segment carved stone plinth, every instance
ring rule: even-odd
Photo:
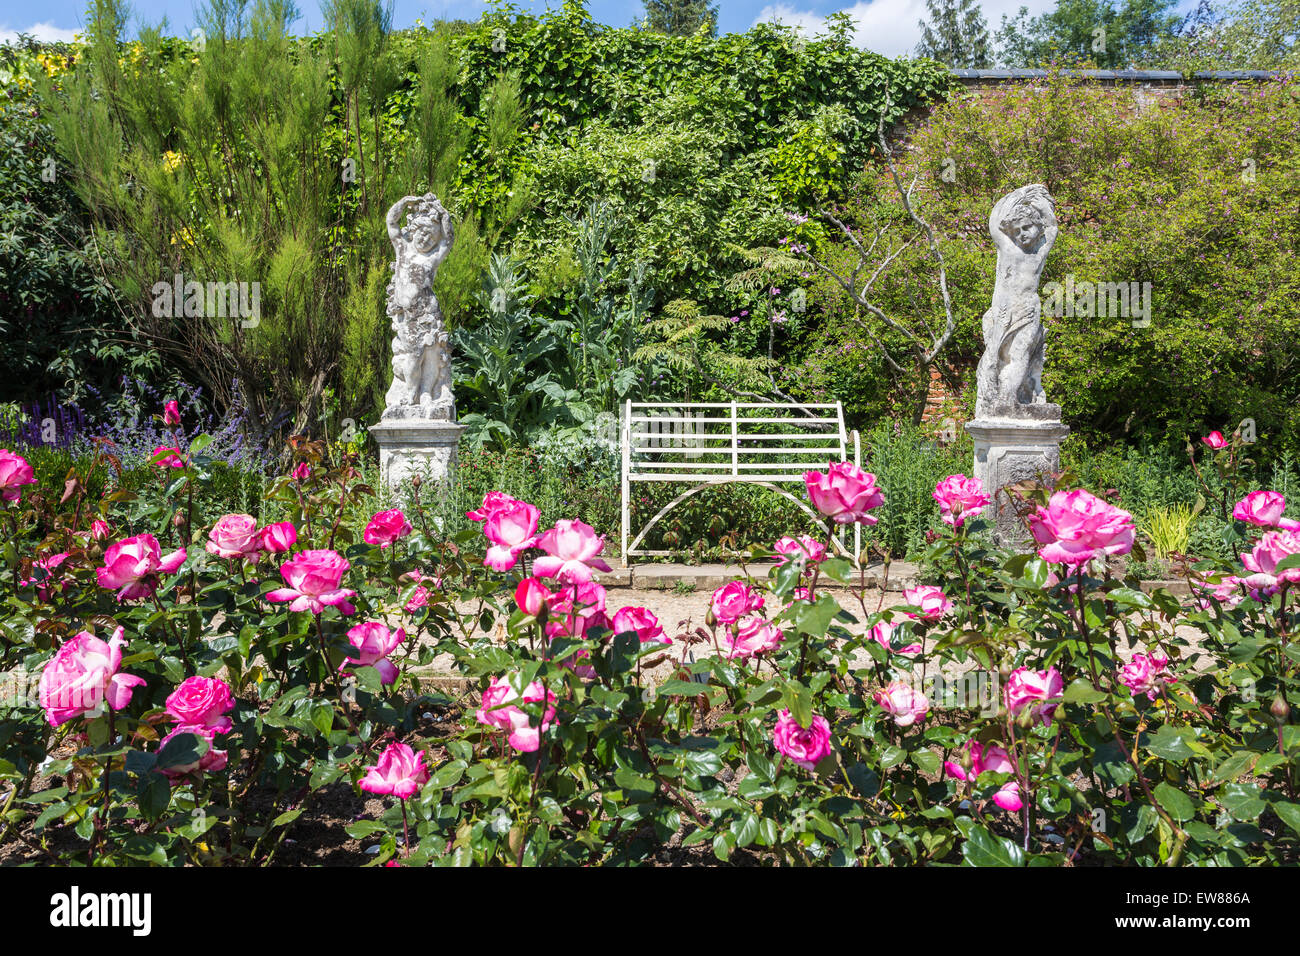
[[[379,446],[381,479],[386,486],[396,491],[403,490],[412,476],[419,475],[422,480],[437,481],[449,476],[455,469],[458,441],[466,426],[447,421],[410,419],[406,420],[384,420],[369,429]]]
[[[1060,471],[1060,443],[1069,433],[1069,427],[1060,422],[1028,419],[977,419],[964,425],[974,440],[974,476],[980,480],[985,493],[994,498],[984,515],[994,522],[994,540],[999,546],[1017,550],[1027,550],[1031,540],[1015,513],[1005,486],[1028,480],[1050,481],[1051,473]]]

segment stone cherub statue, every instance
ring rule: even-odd
[[[1044,185],[1030,184],[1014,191],[995,203],[988,226],[997,249],[997,267],[992,305],[983,317],[984,352],[977,370],[977,417],[981,419],[1026,419],[1060,421],[1060,406],[1047,403],[1041,380],[1045,353],[1045,339],[1038,288],[1043,265],[1059,230],[1051,197]]]
[[[438,268],[449,252],[455,235],[450,214],[431,192],[420,197],[406,196],[391,207],[385,220],[396,258],[392,279],[387,288],[387,313],[392,323],[393,381],[387,393],[383,419],[422,419],[455,421],[455,413],[447,335],[432,284]]]

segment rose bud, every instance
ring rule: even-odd
[[[1290,712],[1290,707],[1283,694],[1279,691],[1274,698],[1270,707],[1270,712],[1279,724],[1287,722]]]

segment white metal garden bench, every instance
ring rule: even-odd
[[[649,532],[676,505],[706,488],[731,482],[762,485],[793,501],[827,531],[826,521],[810,506],[803,493],[794,494],[780,485],[804,485],[804,471],[825,471],[830,461],[847,461],[851,443],[853,462],[860,465],[860,438],[857,431],[846,432],[842,404],[716,403],[644,403],[626,401],[621,422],[621,511],[622,567],[633,557],[668,556],[674,552],[638,548]],[[676,496],[642,527],[629,546],[631,487],[632,483],[691,482],[694,486]],[[845,545],[845,529],[841,526],[834,547],[855,563],[861,547],[861,528],[855,524],[852,554]]]

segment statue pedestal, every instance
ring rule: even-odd
[[[974,476],[981,481],[984,492],[993,498],[991,517],[994,523],[994,541],[999,546],[1016,550],[1025,549],[1031,540],[1016,514],[1005,486],[1028,480],[1041,480],[1040,475],[1050,481],[1050,474],[1060,471],[1059,444],[1069,434],[1069,428],[1058,420],[1012,419],[989,419],[979,418],[964,425],[974,440]]]
[[[412,477],[419,474],[422,481],[438,481],[446,477],[454,470],[459,439],[466,427],[452,421],[421,419],[386,419],[369,429],[379,446],[381,481],[389,488],[396,491]]]

